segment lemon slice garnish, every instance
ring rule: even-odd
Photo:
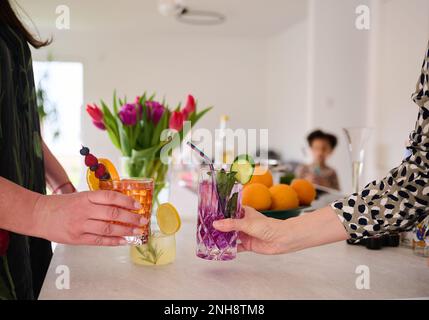
[[[89,190],[93,191],[98,190],[100,189],[99,185],[100,181],[95,175],[95,172],[91,171],[88,167],[87,171],[86,176],[87,183]],[[115,167],[111,161],[107,159],[101,158],[97,162],[104,164],[104,165],[109,173],[112,180],[119,180],[119,175]]]
[[[160,230],[163,234],[167,235],[171,235],[176,233],[180,228],[181,224],[181,220],[179,215],[175,207],[170,203],[166,203],[159,205],[156,214],[157,222]]]

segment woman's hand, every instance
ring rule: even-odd
[[[214,221],[213,226],[220,231],[226,232],[235,230],[240,232],[239,235],[241,242],[238,246],[238,251],[252,251],[263,254],[278,254],[286,252],[283,243],[286,243],[285,234],[282,230],[283,226],[283,221],[268,218],[254,209],[249,207],[244,207],[244,217],[241,219],[229,219]]]
[[[133,210],[140,209],[140,204],[129,197],[117,192],[111,191],[96,191],[94,192],[84,192],[65,195],[40,196],[36,203],[33,213],[34,234],[38,236],[55,242],[67,244],[94,245],[114,246],[127,244],[122,236],[139,235],[142,231],[139,227],[148,223],[147,219],[143,218],[138,214],[128,211]]]
[[[220,231],[227,232],[236,230],[239,231],[239,238],[241,242],[238,247],[239,251],[251,251],[263,254],[276,254],[292,252],[320,245],[348,239],[349,236],[332,208],[328,207],[321,209],[282,221],[266,217],[252,208],[245,207],[245,213],[243,219],[229,219],[214,221],[213,226]]]

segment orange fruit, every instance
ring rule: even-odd
[[[242,200],[243,205],[249,206],[255,209],[260,211],[269,209],[271,205],[271,196],[268,188],[264,184],[258,183],[254,183],[249,185],[243,189]]]
[[[316,197],[316,190],[312,183],[307,180],[303,179],[296,179],[292,181],[291,186],[297,193],[301,205],[307,206],[311,204]]]
[[[100,188],[99,184],[100,180],[95,176],[95,172],[91,171],[88,167],[86,175],[87,184],[89,188],[89,190],[93,191],[95,190],[99,190]],[[98,162],[104,164],[106,168],[109,173],[112,180],[120,180],[119,175],[115,167],[111,161],[107,159],[100,158],[99,160],[98,158]]]
[[[268,188],[270,188],[273,184],[273,177],[271,171],[265,167],[261,167],[259,165],[255,167],[253,175],[251,179],[245,186],[255,183],[259,183],[264,185]]]
[[[283,210],[294,209],[299,207],[299,199],[297,194],[295,190],[291,186],[284,184],[276,184],[269,189],[271,196],[272,201],[271,210]]]

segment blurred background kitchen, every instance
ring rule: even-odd
[[[82,143],[91,147],[94,153],[118,161],[120,155],[106,136],[93,126],[85,111],[86,104],[96,102],[101,98],[110,103],[113,90],[132,99],[144,90],[166,96],[169,101],[183,101],[188,93],[195,95],[201,104],[216,106],[197,126],[215,130],[224,119],[228,128],[269,128],[269,148],[276,154],[280,164],[294,165],[310,161],[306,137],[314,129],[325,130],[338,136],[338,145],[328,164],[336,170],[343,193],[352,191],[351,168],[343,127],[370,127],[374,129],[368,143],[363,177],[364,181],[381,177],[401,161],[408,134],[414,125],[417,111],[410,98],[420,69],[422,56],[429,37],[429,1],[425,0],[189,0],[180,1],[190,10],[214,13],[196,24],[178,20],[175,12],[167,12],[161,7],[176,1],[148,0],[41,0],[18,0],[19,4],[32,18],[42,37],[53,36],[53,45],[33,52],[36,82],[41,114],[46,116],[43,125],[45,139],[63,163],[77,185],[85,189],[84,172],[78,151]],[[362,4],[370,9],[370,30],[357,30],[355,23],[360,14],[355,11]],[[70,29],[57,29],[56,21],[65,8],[70,14]]]

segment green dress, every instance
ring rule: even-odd
[[[7,26],[0,26],[0,176],[33,191],[45,194],[45,183],[44,168],[39,119],[37,109],[32,64],[31,52],[25,39],[18,32]],[[51,244],[47,240],[10,233],[10,243],[7,253],[9,267],[15,287],[17,299],[37,299],[52,255]],[[4,276],[5,271],[1,265],[0,270],[0,281],[6,281]],[[9,212],[12,216],[15,212]]]

